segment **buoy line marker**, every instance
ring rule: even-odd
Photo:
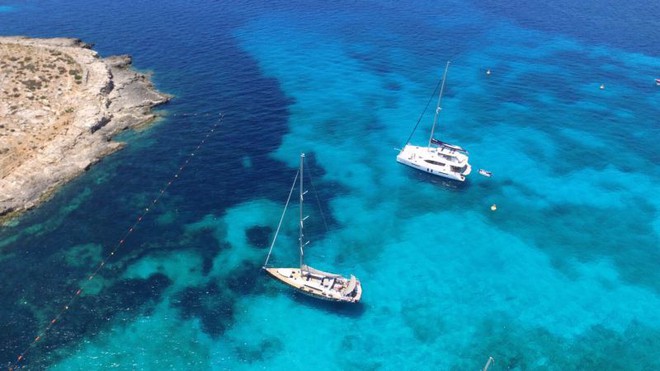
[[[115,245],[112,251],[104,258],[87,278],[82,281],[83,282],[58,313],[37,335],[30,343],[17,357],[15,362],[7,367],[10,371],[21,368],[20,363],[25,360],[27,354],[39,341],[43,339],[54,326],[73,305],[80,296],[84,290],[86,285],[95,278],[108,261],[124,244],[127,238],[135,229],[140,224],[144,218],[158,202],[167,190],[183,171],[197,151],[204,145],[209,137],[214,133],[216,128],[221,124],[224,118],[224,114],[220,112],[218,121],[212,126],[201,141],[192,152],[188,155],[183,163],[150,204],[151,207],[145,207],[137,219],[127,230]],[[211,114],[174,114],[170,116],[211,116]]]

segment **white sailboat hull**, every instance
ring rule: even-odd
[[[396,158],[398,162],[430,174],[455,180],[463,182],[471,171],[471,167],[468,161],[468,156],[461,151],[447,147],[428,147],[416,146],[408,144],[400,151]]]
[[[304,239],[304,222],[306,218],[303,213],[304,190],[303,185],[303,168],[305,156],[303,152],[300,157],[300,169],[294,180],[276,232],[263,268],[266,272],[274,278],[306,295],[323,300],[338,302],[358,303],[361,299],[362,289],[360,281],[353,275],[347,278],[340,275],[315,269],[303,263],[304,253],[304,248],[307,244]],[[268,267],[268,262],[288,206],[297,180],[299,180],[299,238],[300,268],[295,268]]]
[[[324,300],[338,302],[347,302],[356,303],[360,301],[362,292],[361,285],[353,276],[349,279],[339,275],[318,271],[311,268],[308,270],[302,270],[299,268],[265,268],[266,272],[274,278],[306,295]]]

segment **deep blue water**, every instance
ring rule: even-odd
[[[55,369],[379,369],[479,369],[491,355],[496,360],[490,370],[573,369],[649,370],[660,367],[660,269],[660,204],[659,89],[653,81],[660,76],[660,7],[642,2],[536,1],[369,2],[227,1],[130,1],[0,2],[0,34],[42,37],[78,37],[91,44],[103,56],[131,54],[135,68],[152,72],[157,88],[176,97],[159,110],[165,118],[147,130],[121,136],[129,145],[63,188],[51,200],[0,229],[0,364]],[[298,296],[259,272],[296,170],[299,152],[306,152],[315,196],[308,198],[308,262],[323,269],[356,274],[364,285],[364,303],[355,307],[330,305]],[[469,149],[475,172],[464,185],[446,183],[398,165],[394,160],[437,83],[447,60],[451,62],[438,135]],[[297,263],[295,221],[287,219],[272,259],[284,265]],[[425,141],[432,117],[426,114],[413,141]],[[479,177],[477,168],[491,169],[493,178]],[[142,222],[120,243],[141,214]],[[106,264],[88,281],[102,261]]]

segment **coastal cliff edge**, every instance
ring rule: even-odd
[[[123,147],[124,143],[113,141],[115,135],[124,130],[141,126],[153,121],[156,117],[152,112],[153,107],[167,102],[171,97],[155,90],[147,75],[134,71],[131,67],[131,57],[125,55],[100,58],[90,45],[76,39],[65,38],[39,39],[23,37],[0,37],[0,218],[5,220],[33,207],[49,197],[57,188],[83,172],[99,160]]]

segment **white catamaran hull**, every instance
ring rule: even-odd
[[[448,148],[436,147],[425,147],[410,145],[406,145],[402,151],[397,156],[397,162],[431,174],[463,182],[465,178],[471,171],[471,167],[467,161],[467,156],[456,152]]]

